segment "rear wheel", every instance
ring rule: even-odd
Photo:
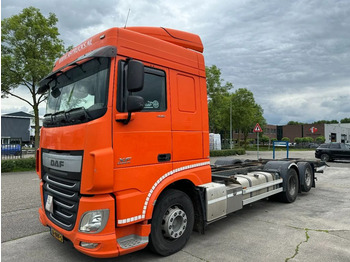
[[[183,192],[178,190],[171,189],[164,192],[159,198],[155,207],[152,220],[149,246],[152,251],[163,256],[167,256],[177,252],[183,248],[189,239],[194,226],[194,211],[192,202],[188,195]]]
[[[301,190],[304,192],[308,192],[310,191],[313,184],[313,172],[312,168],[310,164],[306,162],[300,162],[302,163],[298,163],[299,173],[300,171],[301,186]]]
[[[320,158],[322,161],[326,162],[330,161],[330,158],[328,154],[322,154]]]
[[[285,192],[282,192],[280,196],[281,201],[287,203],[291,203],[295,201],[298,193],[298,176],[296,170],[292,168],[290,168],[287,173],[286,180],[286,188]]]

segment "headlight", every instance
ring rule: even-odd
[[[85,212],[82,217],[80,221],[80,225],[79,230],[80,232],[89,233],[98,233],[102,231],[106,225],[109,217],[109,211],[108,209],[104,209],[102,210],[97,210]]]

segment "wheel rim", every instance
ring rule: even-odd
[[[168,209],[165,213],[163,217],[162,224],[162,230],[164,237],[165,237],[169,239],[176,239],[182,236],[185,231],[187,227],[187,216],[185,212],[177,206],[173,206]]]
[[[321,160],[327,162],[329,159],[328,155],[324,154],[321,156]]]
[[[290,181],[289,186],[289,190],[288,190],[290,195],[292,196],[295,195],[297,186],[297,183],[295,177],[291,177],[289,183]]]
[[[307,168],[305,172],[305,182],[306,186],[310,186],[312,181],[312,176],[311,171]]]

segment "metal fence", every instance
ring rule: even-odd
[[[22,140],[19,138],[10,138],[7,144],[1,144],[1,159],[13,159],[22,158],[23,154],[22,147]]]

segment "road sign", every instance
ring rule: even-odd
[[[257,132],[255,133],[259,132],[262,132],[262,130],[259,124],[258,122],[254,128],[253,132]]]

